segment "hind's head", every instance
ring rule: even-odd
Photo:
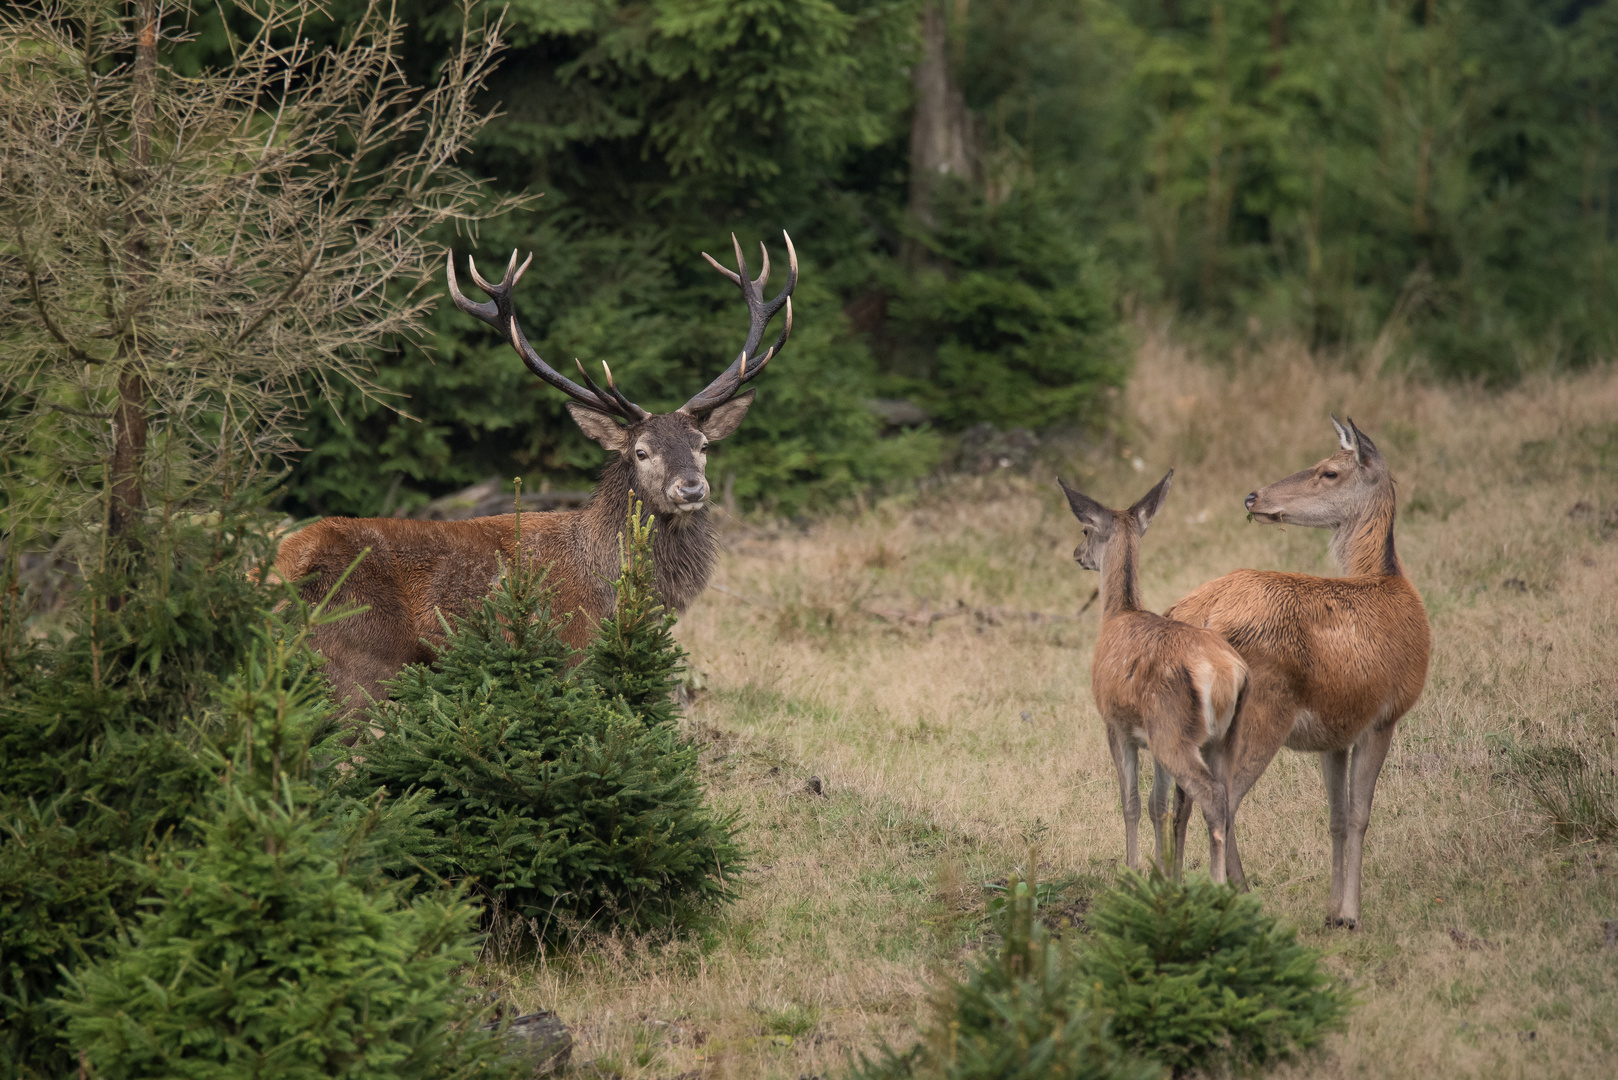
[[[1262,522],[1334,529],[1359,519],[1371,497],[1389,483],[1389,466],[1372,441],[1349,420],[1346,426],[1334,416],[1330,417],[1339,442],[1339,450],[1312,466],[1250,493],[1243,503],[1254,519]]]

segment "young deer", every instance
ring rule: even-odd
[[[1126,831],[1126,864],[1139,869],[1138,830],[1139,817],[1138,750],[1144,744],[1154,757],[1155,779],[1149,807],[1160,867],[1164,865],[1164,835],[1170,790],[1179,787],[1179,808],[1190,814],[1185,792],[1203,810],[1210,836],[1210,872],[1216,883],[1225,881],[1228,813],[1225,775],[1226,745],[1248,675],[1243,659],[1219,635],[1142,610],[1138,585],[1139,540],[1164,502],[1173,470],[1128,511],[1110,510],[1057,479],[1086,535],[1073,556],[1082,567],[1101,572],[1102,624],[1092,664],[1092,687],[1118,774]]]
[[[1341,449],[1314,466],[1247,495],[1245,505],[1257,521],[1333,529],[1331,549],[1347,577],[1327,578],[1291,573],[1240,570],[1202,585],[1167,610],[1170,617],[1213,630],[1237,648],[1252,674],[1230,749],[1228,871],[1233,882],[1244,880],[1233,824],[1242,799],[1281,747],[1319,753],[1330,809],[1332,876],[1328,924],[1354,928],[1360,919],[1363,848],[1375,786],[1398,721],[1423,692],[1431,637],[1421,597],[1404,574],[1394,545],[1395,485],[1386,461],[1369,438],[1350,421],[1346,427],[1333,418]],[[1176,813],[1176,850],[1182,849],[1186,815]]]
[[[741,289],[751,322],[740,353],[711,384],[674,412],[654,415],[624,397],[605,365],[605,389],[580,370],[583,387],[551,368],[530,345],[515,314],[513,291],[529,262],[518,266],[514,252],[501,282],[487,282],[469,261],[474,283],[492,299],[478,304],[460,292],[451,254],[447,264],[449,293],[457,308],[497,330],[537,378],[567,395],[573,421],[612,456],[589,503],[581,509],[522,514],[521,540],[527,556],[549,566],[557,613],[574,615],[561,632],[565,642],[581,650],[614,604],[613,585],[621,559],[620,539],[632,493],[655,517],[652,552],[659,598],[678,614],[706,587],[716,559],[717,543],[706,510],[710,491],[705,472],[707,447],[737,429],[753,400],[753,390],[741,390],[779,354],[792,329],[791,296],[798,278],[798,261],[787,236],[788,274],[783,290],[769,301],[762,294],[771,272],[767,250],[757,279],[751,279],[740,245],[732,237],[739,271],[729,271],[704,252],[706,260]],[[429,663],[444,640],[441,617],[465,614],[486,595],[515,556],[517,517],[508,515],[452,522],[326,518],[284,539],[277,554],[276,571],[282,579],[297,581],[304,598],[316,601],[343,580],[334,604],[367,610],[317,629],[313,638],[338,697],[350,712],[386,695],[385,686],[408,663]],[[784,325],[771,347],[762,348],[768,323],[784,309]]]

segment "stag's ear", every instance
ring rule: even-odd
[[[711,442],[725,438],[736,430],[753,402],[756,391],[749,389],[714,409],[703,419],[699,422],[699,429]]]
[[[1358,462],[1362,465],[1367,464],[1371,459],[1380,457],[1380,453],[1371,439],[1358,428],[1349,417],[1348,425],[1354,440],[1355,445],[1352,447],[1356,452]]]
[[[1082,493],[1070,487],[1058,477],[1057,482],[1064,493],[1074,515],[1082,524],[1099,529],[1111,524],[1112,519],[1110,510]]]
[[[1128,511],[1137,523],[1142,533],[1145,532],[1165,501],[1174,473],[1173,468],[1144,496]]]
[[[1330,414],[1331,421],[1339,441],[1341,449],[1355,451],[1356,447],[1353,433],[1338,420],[1335,414]]]
[[[611,452],[621,452],[628,446],[628,429],[621,426],[609,416],[578,403],[568,402],[567,407],[575,422],[586,436],[599,443],[602,447]]]

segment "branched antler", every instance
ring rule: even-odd
[[[584,371],[582,364],[577,365],[587,386],[578,385],[548,365],[526,339],[515,316],[512,295],[515,285],[532,261],[532,253],[519,267],[514,249],[502,280],[497,284],[486,281],[477,270],[473,259],[468,256],[468,266],[474,283],[492,299],[488,302],[476,303],[465,296],[458,287],[452,252],[448,254],[446,265],[450,293],[453,301],[460,310],[495,328],[508,338],[529,369],[542,380],[589,408],[606,414],[619,416],[632,424],[647,418],[649,414],[617,390],[609,368],[602,362],[608,389],[603,391]]]
[[[687,402],[680,411],[689,414],[700,414],[710,411],[734,397],[743,384],[756,377],[784,345],[792,329],[791,295],[797,282],[798,268],[796,253],[789,235],[783,231],[789,259],[789,274],[785,285],[775,298],[767,302],[762,297],[770,272],[768,251],[761,242],[762,267],[759,277],[749,281],[747,267],[738,240],[732,236],[739,272],[729,270],[704,251],[703,256],[714,268],[737,284],[741,288],[750,312],[750,329],[743,348],[731,365],[706,388]],[[786,312],[784,326],[774,344],[760,357],[757,351],[769,322],[784,305]]]

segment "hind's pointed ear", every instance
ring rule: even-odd
[[[1331,414],[1331,421],[1342,449],[1353,451],[1357,449],[1353,433],[1338,420],[1335,414]]]
[[[1130,508],[1130,513],[1136,521],[1142,533],[1145,532],[1165,501],[1174,473],[1173,468],[1144,496]]]
[[[1349,417],[1348,426],[1356,444],[1352,447],[1356,452],[1357,458],[1360,464],[1366,464],[1370,459],[1380,457],[1379,451],[1371,439],[1358,428]]]
[[[1057,482],[1064,493],[1074,515],[1081,523],[1094,528],[1099,528],[1111,521],[1111,512],[1101,504],[1069,486],[1058,477]]]

